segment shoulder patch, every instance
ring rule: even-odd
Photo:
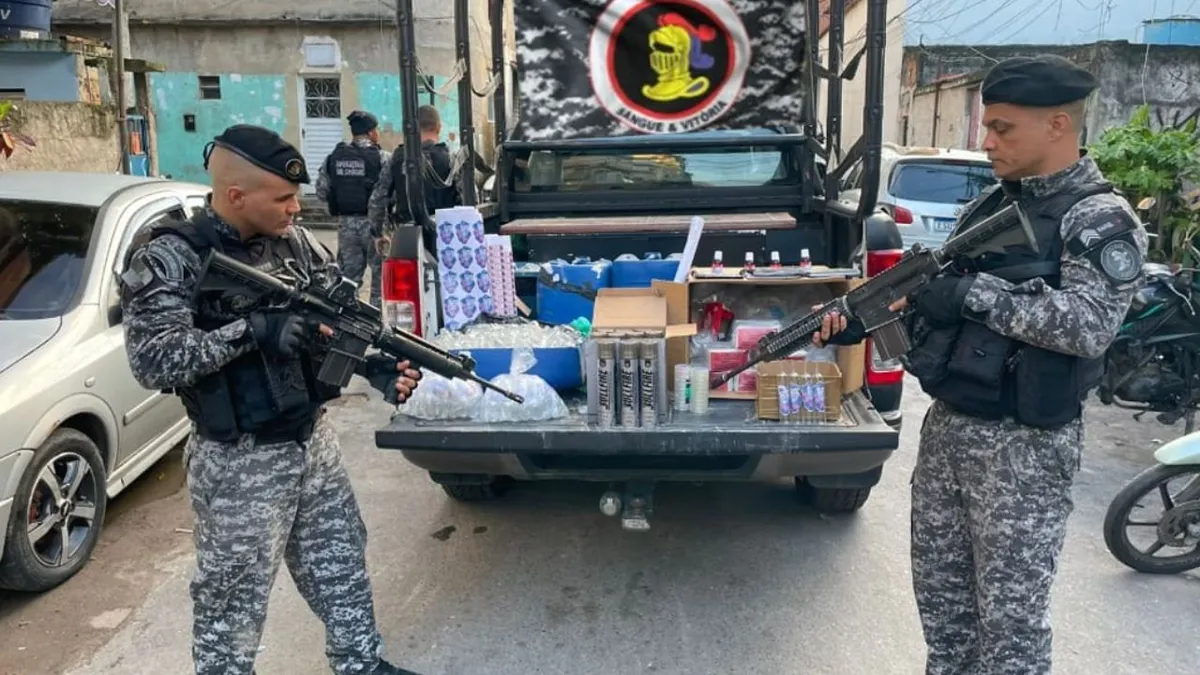
[[[1132,235],[1132,231],[1126,231],[1103,241],[1085,255],[1099,268],[1102,273],[1118,284],[1126,284],[1136,280],[1142,272],[1142,256]]]
[[[138,250],[132,255],[127,267],[120,277],[122,284],[128,292],[138,293],[147,287],[154,279],[154,275],[146,263],[144,250]]]
[[[1084,211],[1078,216],[1084,225],[1066,243],[1067,251],[1072,257],[1086,259],[1115,286],[1122,287],[1134,282],[1141,278],[1144,256],[1137,237],[1139,222],[1124,209],[1106,205],[1102,210]]]
[[[1080,212],[1078,218],[1086,223],[1067,242],[1067,249],[1072,255],[1079,257],[1113,238],[1132,234],[1138,227],[1137,221],[1122,209],[1111,207],[1089,213],[1082,204],[1076,207],[1076,211]]]

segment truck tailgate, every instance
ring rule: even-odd
[[[589,425],[581,411],[585,397],[576,394],[563,398],[573,413],[567,418],[542,422],[498,423],[473,423],[469,421],[424,421],[405,416],[401,407],[388,426],[376,432],[376,446],[386,449],[429,451],[502,453],[551,452],[561,454],[613,455],[735,455],[872,450],[895,450],[899,444],[899,433],[887,425],[860,390],[844,398],[842,420],[816,426],[756,420],[754,401],[711,399],[708,414],[674,413],[670,422],[657,428],[603,429]]]

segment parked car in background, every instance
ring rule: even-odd
[[[952,229],[963,206],[977,197],[980,192],[997,181],[986,153],[955,149],[899,146],[885,142],[882,151],[878,205],[894,218],[906,248],[918,243],[928,247],[939,247]],[[861,168],[856,167],[846,174],[840,200],[856,204],[860,195]]]
[[[178,397],[143,388],[134,378],[126,355],[117,283],[126,251],[137,232],[164,220],[187,218],[195,208],[203,208],[208,186],[115,174],[12,172],[0,179],[0,587],[23,591],[44,591],[64,582],[85,566],[100,536],[107,502],[188,435],[188,421]]]

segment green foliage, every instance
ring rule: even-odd
[[[1106,130],[1097,142],[1089,148],[1089,152],[1107,178],[1123,191],[1131,203],[1136,206],[1144,199],[1153,197],[1154,201],[1146,227],[1158,235],[1152,245],[1153,259],[1191,265],[1196,263],[1188,243],[1195,243],[1200,231],[1200,215],[1188,207],[1183,194],[1186,184],[1200,180],[1200,139],[1194,118],[1181,128],[1156,130],[1151,127],[1149,106],[1143,105],[1138,108],[1126,124]]]

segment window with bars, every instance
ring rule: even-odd
[[[210,76],[200,75],[198,78],[201,100],[217,100],[221,98],[220,76]]]
[[[336,78],[308,78],[304,80],[305,114],[308,119],[339,119],[341,115],[340,94],[340,79]]]

